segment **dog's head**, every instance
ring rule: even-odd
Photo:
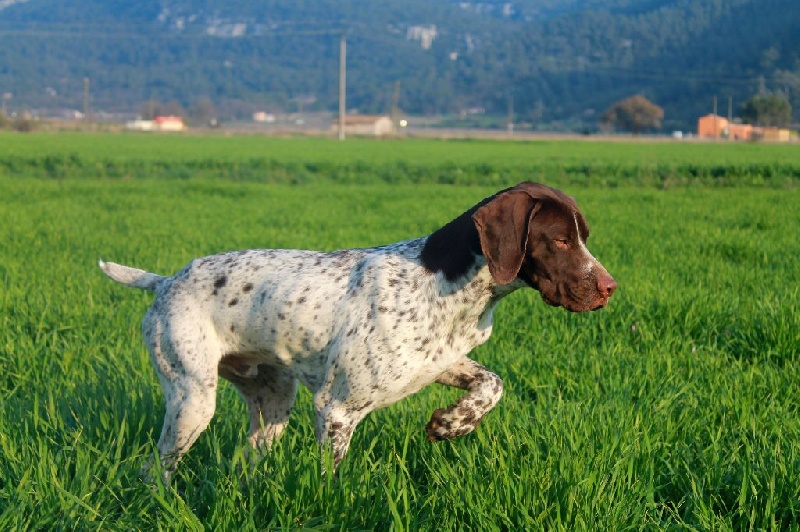
[[[585,218],[573,199],[560,191],[537,183],[525,182],[497,194],[476,209],[472,216],[479,235],[481,249],[495,283],[504,285],[519,279],[538,290],[546,303],[576,312],[595,310],[605,306],[618,284],[586,247],[589,230]]]

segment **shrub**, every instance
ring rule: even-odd
[[[26,118],[22,117],[20,118],[16,118],[12,123],[12,127],[15,131],[22,132],[30,132],[36,129],[37,124],[35,120],[31,118]]]

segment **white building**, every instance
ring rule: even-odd
[[[185,124],[182,118],[177,116],[159,116],[151,120],[138,119],[127,122],[126,127],[127,129],[139,131],[163,131],[167,132],[184,131],[186,128]]]
[[[346,115],[344,120],[345,134],[350,135],[377,136],[385,136],[395,134],[395,128],[392,120],[389,116],[381,115]],[[338,119],[335,119],[333,125],[333,132],[338,134],[339,126]]]

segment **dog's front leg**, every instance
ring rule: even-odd
[[[353,396],[351,387],[352,377],[348,378],[344,372],[333,370],[329,375],[326,383],[317,393],[314,399],[316,414],[316,437],[322,451],[328,447],[332,453],[334,471],[346,454],[354,431],[357,425],[371,409],[360,400]]]
[[[339,404],[326,403],[317,405],[316,437],[322,452],[329,446],[333,461],[334,471],[346,454],[354,431],[356,426],[363,417],[361,412],[351,410]]]
[[[469,391],[454,404],[448,408],[435,410],[426,428],[429,441],[437,441],[451,439],[468,433],[475,429],[482,417],[492,409],[498,402],[502,394],[502,381],[499,377],[471,359],[464,357],[447,371],[438,377],[436,382]]]

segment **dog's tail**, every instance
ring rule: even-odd
[[[111,262],[106,262],[101,259],[98,262],[99,266],[108,277],[117,282],[127,286],[151,291],[155,291],[159,285],[166,277],[151,273],[143,270],[122,265]]]

